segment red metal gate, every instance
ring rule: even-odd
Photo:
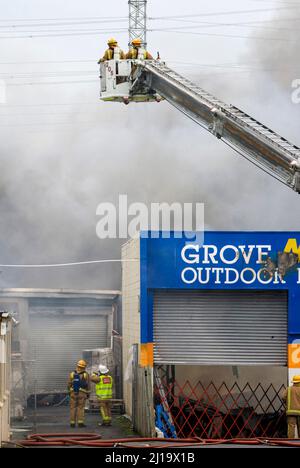
[[[193,384],[188,380],[182,384],[175,381],[169,382],[165,376],[160,382],[155,384],[155,405],[161,405],[163,413],[171,415],[169,419],[175,426],[177,437],[187,437],[214,438],[219,439],[265,437],[286,437],[285,416],[284,405],[281,399],[281,395],[284,389],[283,385],[277,388],[272,384],[265,387],[260,384],[253,386],[249,383],[241,386],[237,383],[229,386],[224,382],[219,386],[212,382],[208,385],[204,385],[200,382]],[[161,425],[165,425],[165,430],[168,434],[168,426],[163,420]]]

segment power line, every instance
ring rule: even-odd
[[[201,26],[197,25],[185,26],[180,26],[164,27],[148,30],[150,31],[165,30],[163,31],[172,30],[184,30],[203,29],[207,28],[224,27],[245,27],[245,25],[218,23],[208,23],[207,25]],[[299,30],[300,29],[282,28],[264,28],[264,30],[270,31],[274,30],[279,31],[294,31],[298,32]],[[249,26],[249,28],[259,29],[262,30],[262,26]]]
[[[30,30],[26,31],[0,31],[1,36],[2,35],[15,33],[18,34],[32,34],[36,35],[38,33],[75,33],[94,32],[103,32],[108,34],[112,32],[119,31],[128,31],[128,29],[127,28],[109,29],[90,29],[84,28],[86,29],[74,29],[76,28],[70,29],[63,28],[61,29],[45,29],[34,31]]]
[[[147,19],[151,20],[155,20],[181,18],[193,18],[197,17],[222,16],[238,14],[245,14],[254,13],[269,12],[287,10],[297,9],[298,8],[292,6],[290,7],[271,8],[259,9],[243,10],[239,10],[220,12],[206,13],[196,14],[178,15],[155,17],[150,17]]]
[[[89,60],[85,59],[81,60],[77,59],[78,60],[69,60],[49,61],[35,61],[15,62],[0,62],[0,65],[31,65],[38,64],[36,65],[43,64],[57,64],[76,63],[95,63],[95,59],[91,59]]]
[[[2,127],[3,128],[7,128],[12,127],[12,128],[21,127],[38,127],[43,126],[47,127],[58,126],[64,126],[64,125],[68,126],[89,125],[94,125],[96,121],[89,121],[85,122],[79,121],[74,121],[72,122],[66,122],[40,123],[42,122],[33,123],[15,124],[17,123],[11,124],[0,124],[0,131]]]
[[[201,22],[189,20],[179,20],[175,19],[171,21],[177,21],[181,23],[197,24],[199,26],[187,26],[186,29],[194,29],[199,27],[203,28],[226,27],[234,27],[245,28],[262,29],[262,24],[255,24],[258,22],[234,23],[207,22],[199,21]],[[264,25],[264,30],[277,31],[289,31],[289,32],[293,31],[297,32],[299,31],[298,27],[297,29],[288,28],[266,27]],[[260,22],[264,24],[267,22]],[[174,28],[177,29],[179,28]]]
[[[170,21],[192,23],[201,25],[207,27],[227,26],[229,27],[234,26],[238,27],[247,26],[255,28],[257,23],[261,23],[265,24],[274,22],[271,20],[254,21],[239,23],[222,23],[218,22],[210,23],[202,21],[199,21],[183,19],[183,17],[175,17],[177,18],[170,17],[166,17],[160,21]],[[28,33],[49,32],[53,33],[56,32],[88,32],[87,28],[83,30],[73,29],[67,29],[65,28],[57,30],[55,29],[43,29],[39,31],[19,31],[15,28],[22,27],[28,27],[63,26],[63,23],[52,24],[33,24],[19,26],[11,25],[8,26],[0,25],[0,28],[11,29],[13,31],[0,31],[1,34],[5,34],[14,33],[19,34],[20,32],[30,34]],[[90,23],[84,22],[70,23],[66,24],[67,26],[87,24],[88,25],[95,24],[99,24],[99,22],[95,21],[88,22]],[[300,18],[289,18],[280,20],[281,21],[291,21],[300,20]],[[97,29],[99,31],[112,32],[111,28],[110,31]],[[151,19],[148,20],[151,21]]]
[[[44,85],[51,85],[70,84],[90,83],[98,83],[98,80],[80,80],[76,81],[65,81],[49,82],[39,82],[19,83],[7,83],[8,88],[9,87],[14,86],[25,86]]]
[[[27,38],[50,37],[54,37],[73,36],[107,34],[116,33],[120,34],[127,33],[127,27],[119,30],[101,30],[103,29],[89,30],[86,29],[82,30],[73,29],[69,30],[64,29],[58,30],[23,31],[23,36],[9,36],[6,34],[11,34],[11,31],[0,31],[0,39],[16,39]],[[186,30],[214,28],[238,28],[257,29],[262,30],[262,26],[258,24],[244,23],[224,23],[216,22],[212,23],[177,20],[171,20],[174,21],[192,23],[194,24],[192,25],[164,27],[153,29],[147,29],[148,32],[172,30]],[[264,27],[264,31],[297,32],[300,30],[289,27]],[[15,34],[20,34],[17,30]],[[263,36],[267,39],[269,37]],[[46,34],[39,34],[44,33]]]
[[[10,36],[0,37],[0,40],[15,39],[27,39],[27,38],[31,39],[38,38],[59,37],[85,36],[96,35],[103,35],[115,33],[121,34],[128,33],[128,29],[126,28],[122,28],[124,29],[113,30],[109,30],[103,31],[103,30],[91,32],[70,33],[52,34],[34,34],[19,36]]]
[[[40,107],[61,106],[81,106],[79,107],[86,106],[94,106],[99,105],[94,102],[82,102],[80,103],[50,103],[30,104],[1,104],[0,109],[5,108],[21,108],[19,107],[26,108]]]
[[[31,73],[21,73],[17,75],[3,74],[0,73],[0,78],[5,79],[8,86],[14,85],[41,84],[51,84],[57,82],[48,81],[24,83],[15,82],[15,80],[21,80],[35,78],[44,78],[45,80],[54,78],[73,77],[84,77],[93,76],[98,77],[95,71],[83,71],[65,72],[67,71],[59,72],[56,71],[52,73],[40,73],[40,72],[29,74]],[[208,64],[189,62],[174,61],[170,60],[169,63],[192,67],[207,68],[211,68],[219,70],[223,74],[225,69],[231,69],[235,72],[250,72],[248,73],[282,70],[296,70],[300,68],[300,66],[294,65],[296,66],[283,67],[285,66],[277,67],[251,67],[246,65],[232,64]],[[98,82],[98,78],[94,80],[80,80],[83,82]],[[65,83],[66,81],[59,81],[58,83]],[[73,83],[76,81],[67,81]]]
[[[19,36],[9,36],[1,37],[1,39],[17,39],[51,37],[65,37],[77,35],[81,36],[86,35],[116,33],[122,34],[126,32],[127,34],[127,28],[111,30],[100,30],[90,31],[84,30],[78,31],[70,29],[66,30],[49,30],[35,31],[32,35],[28,32],[29,36],[25,35]],[[63,25],[71,26],[81,24],[89,24],[105,22],[110,20],[121,21],[127,21],[127,17],[108,17],[104,18],[98,17],[86,17],[84,18],[69,19],[67,23],[62,22],[67,20],[62,18],[63,19],[55,18],[57,19],[33,20],[34,21],[60,21],[57,23],[30,24],[8,25],[0,25],[0,28],[8,28],[33,27]],[[164,20],[184,20],[184,18],[189,18],[231,15],[235,15],[276,11],[289,10],[296,7],[291,6],[286,7],[244,10],[239,10],[220,12],[195,14],[183,15],[178,15],[155,17],[149,17],[149,21]],[[51,34],[36,34],[40,32],[47,33],[53,33]],[[4,31],[4,34],[11,33],[10,31]],[[61,34],[54,34],[55,32]]]
[[[166,32],[178,34],[193,35],[197,35],[206,36],[234,38],[249,39],[255,40],[255,39],[267,41],[295,42],[289,39],[281,38],[274,38],[266,36],[246,36],[229,34],[215,33],[196,32],[190,31],[180,31],[179,28],[158,28],[156,29],[148,29],[149,32]],[[60,37],[83,36],[101,35],[106,33],[95,31],[96,32],[73,33],[52,34],[38,35],[11,36],[1,37],[0,36],[0,40],[15,39],[30,39],[41,38]],[[110,31],[110,33],[114,32],[115,33],[123,34],[128,33],[127,29],[123,30],[115,31]],[[182,29],[187,29],[186,27]]]
[[[119,19],[123,20],[128,20],[128,17],[124,16],[114,16],[102,17],[93,16],[91,17],[71,17],[49,18],[25,18],[4,19],[2,18],[0,19],[0,23],[3,22],[16,22],[21,21],[19,22],[30,21],[67,21],[98,20],[115,20]]]
[[[280,1],[274,0],[252,0],[250,1],[254,1],[258,2],[259,1],[261,3],[268,3],[288,5],[294,5],[299,6],[299,3],[295,2],[289,2],[278,0]]]
[[[25,73],[27,72],[17,74],[5,73],[0,73],[0,78],[7,80],[21,79],[26,78],[42,77],[49,78],[76,76],[76,77],[81,76],[86,76],[90,75],[94,76],[98,76],[98,72],[95,70],[87,70],[61,71],[57,70],[52,72],[39,72]]]
[[[137,262],[140,260],[136,259],[111,259],[109,260],[95,260],[91,261],[75,262],[70,263],[48,264],[36,264],[14,265],[5,265],[7,264],[0,265],[0,268],[23,268],[21,269],[28,268],[53,268],[70,267],[87,265],[91,265],[107,263],[116,263],[133,262]]]
[[[94,16],[88,17],[67,17],[45,18],[20,18],[0,19],[0,23],[7,22],[12,22],[10,23],[19,22],[40,22],[49,21],[53,22],[55,21],[60,23],[63,22],[67,22],[74,21],[80,23],[87,21],[91,21],[101,22],[109,20],[116,21],[128,21],[128,16],[110,16],[106,17],[100,16]],[[149,20],[155,20],[175,18],[200,17],[234,15],[276,11],[289,10],[294,9],[294,6],[299,4],[295,3],[279,2],[290,6],[275,8],[270,8],[243,10],[237,10],[229,11],[217,12],[183,15],[170,15],[158,17],[148,17]]]
[[[5,114],[0,112],[0,118],[3,117],[7,118],[8,117],[22,117],[27,116],[25,117],[38,116],[51,116],[64,115],[73,116],[73,111],[71,110],[68,112],[48,112],[38,113],[40,112],[32,113],[5,113]],[[91,111],[80,112],[76,111],[76,116],[79,115],[95,115],[100,116],[99,112],[95,112]],[[100,106],[99,109],[100,111]]]
[[[152,32],[162,32],[178,34],[193,35],[212,37],[233,38],[258,40],[267,41],[283,42],[290,43],[294,43],[294,41],[290,39],[282,38],[275,38],[264,36],[246,36],[229,34],[215,33],[206,33],[196,32],[176,30],[160,29],[153,29]]]
[[[32,23],[16,25],[13,24],[7,25],[0,24],[0,28],[3,29],[15,29],[24,28],[29,27],[27,28],[43,27],[68,26],[81,25],[102,24],[107,24],[122,23],[128,21],[128,19],[121,19],[123,20],[109,21],[101,21],[99,20],[87,21],[65,22],[67,23],[62,22],[52,23],[38,23],[34,24]]]

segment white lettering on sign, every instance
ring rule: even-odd
[[[268,256],[272,249],[271,245],[250,245],[247,247],[244,245],[234,246],[236,245],[225,245],[220,249],[215,245],[203,245],[203,246],[191,244],[187,244],[182,248],[181,256],[184,262],[190,264],[202,264],[207,265],[211,264],[216,265],[220,263],[232,265],[237,263],[242,257],[245,264],[249,265],[251,261],[255,262],[258,264],[264,264]]]
[[[246,284],[248,285],[252,284],[256,281],[257,277],[255,269],[247,268],[241,271],[241,281]]]
[[[200,247],[199,245],[187,245],[182,249],[181,256],[182,260],[186,263],[191,264],[197,263],[198,261],[198,256],[197,254],[199,253]],[[189,257],[186,256],[186,254],[188,250],[194,251],[197,253],[190,253]]]
[[[243,284],[250,285],[256,282],[265,285],[272,283],[275,284],[286,284],[277,271],[273,277],[267,276],[264,268],[257,271],[251,268],[245,268],[240,271],[234,268],[204,268],[200,267],[196,268],[192,267],[186,267],[181,274],[182,281],[186,284],[193,284],[198,283],[203,285],[211,283],[214,284],[219,284],[232,285],[241,281]]]
[[[247,265],[249,264],[254,250],[256,246],[254,245],[249,245],[248,248],[248,252],[246,252],[246,246],[240,246],[240,249],[243,256],[244,260]]]
[[[240,254],[240,250],[236,247],[232,245],[228,245],[223,247],[220,252],[220,258],[223,263],[228,264],[234,264],[239,260]],[[227,253],[225,252],[231,252],[231,254],[229,254],[229,257],[231,256],[232,258],[225,258],[227,257]]]
[[[182,272],[181,277],[182,281],[186,284],[192,284],[196,282],[197,280],[197,272],[195,269],[191,268],[185,268]]]
[[[260,269],[258,272],[258,279],[261,284],[266,284],[264,285],[270,284],[273,280],[274,278],[269,274],[268,273],[265,269]],[[280,278],[279,277],[277,272],[277,274],[276,279]]]
[[[252,265],[264,265],[273,248],[269,245],[226,245],[221,247],[211,244],[201,246],[196,244],[186,244],[181,251],[181,257],[184,263],[191,266],[184,268],[181,274],[182,281],[186,284],[198,284],[206,285],[210,283],[218,285],[224,284],[231,285],[241,282],[246,285],[251,285],[257,282],[263,285],[268,285],[272,283],[276,285],[287,283],[276,270],[272,276],[264,267],[258,269],[249,267]],[[239,263],[239,268],[218,267],[215,265],[228,265],[232,266]],[[300,284],[300,268],[298,268],[298,284]],[[240,269],[240,265],[245,266]]]
[[[264,264],[266,261],[268,257],[270,252],[271,252],[271,246],[265,245],[259,245],[261,246],[257,246],[258,252],[258,259],[256,263],[259,264]],[[266,252],[263,251],[266,250]]]
[[[228,285],[236,284],[239,280],[239,275],[237,270],[232,268],[227,268],[226,271],[225,284],[230,284]]]
[[[220,275],[220,274],[224,272],[224,268],[212,268],[212,273],[215,273],[215,284],[221,284]]]
[[[203,264],[208,264],[212,263],[214,264],[218,264],[218,262],[215,258],[218,252],[218,248],[216,246],[212,245],[206,245],[208,246],[203,246],[204,254]]]

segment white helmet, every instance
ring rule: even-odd
[[[99,365],[99,372],[102,374],[107,374],[109,373],[109,369],[104,365]]]

